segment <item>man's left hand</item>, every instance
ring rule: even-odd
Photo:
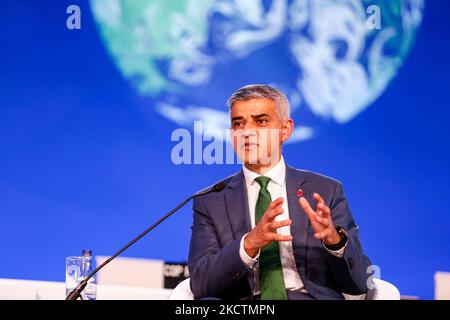
[[[330,209],[326,206],[324,201],[320,195],[314,192],[313,196],[317,203],[316,207],[316,211],[314,211],[308,202],[304,197],[300,197],[299,203],[310,220],[312,226],[315,233],[315,237],[320,240],[326,245],[331,246],[336,244],[340,242],[341,238],[334,225],[332,220],[331,215]]]

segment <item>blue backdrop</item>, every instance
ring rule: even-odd
[[[406,49],[390,46],[402,63],[379,93],[364,100],[363,89],[355,88],[355,95],[363,100],[359,112],[339,113],[345,105],[318,102],[308,94],[311,83],[302,82],[312,70],[307,69],[314,61],[300,55],[309,49],[293,39],[294,23],[287,27],[291,31],[249,45],[225,46],[218,35],[230,19],[222,12],[208,15],[209,30],[196,38],[194,31],[185,37],[202,44],[182,46],[164,31],[172,23],[159,16],[150,21],[159,25],[143,26],[144,30],[160,30],[162,35],[155,51],[144,48],[145,55],[120,51],[137,44],[127,43],[129,35],[117,32],[113,1],[106,7],[100,7],[104,1],[77,1],[81,14],[81,30],[69,30],[66,26],[68,1],[2,1],[0,8],[0,277],[64,281],[65,256],[79,254],[82,248],[92,248],[95,255],[110,255],[188,195],[238,170],[240,165],[174,165],[171,160],[171,151],[175,143],[170,138],[174,129],[191,125],[205,105],[226,112],[225,100],[233,90],[245,84],[257,82],[275,83],[287,92],[293,105],[296,124],[305,129],[296,142],[285,146],[285,158],[290,165],[326,174],[342,181],[354,216],[360,227],[362,244],[372,262],[381,268],[381,277],[395,284],[404,295],[433,299],[433,276],[436,271],[450,271],[449,237],[450,187],[450,128],[448,124],[450,113],[450,18],[450,2],[443,0],[426,1],[421,24],[415,36],[407,39]],[[192,214],[188,205],[127,252],[125,256],[181,261],[187,260]],[[351,45],[337,43],[334,60],[350,54]],[[320,40],[320,28],[305,37]],[[133,11],[123,5],[121,13],[133,17]],[[279,12],[264,1],[263,10]],[[348,87],[344,87],[340,101],[345,101]],[[258,25],[258,16],[245,23]],[[356,86],[361,80],[350,78],[350,84]],[[145,66],[158,69],[143,73]],[[179,50],[171,55],[166,47]],[[127,54],[135,65],[127,64]],[[187,112],[181,118],[176,112]]]

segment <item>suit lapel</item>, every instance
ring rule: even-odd
[[[298,202],[299,196],[298,198],[297,192],[305,181],[300,171],[286,165],[286,188],[290,219],[292,220],[291,229],[291,233],[293,237],[293,245],[294,255],[301,278],[304,279],[305,273],[305,268],[306,250],[308,231],[309,221],[306,215],[303,211]],[[305,196],[308,200],[309,196],[308,190],[302,190]]]
[[[248,198],[243,171],[242,170],[233,177],[228,184],[225,194],[225,200],[226,210],[233,237],[236,240],[241,239],[243,235],[251,231],[251,225],[248,204]],[[247,279],[252,293],[254,290],[254,278],[252,272],[248,271],[247,274]]]
[[[230,225],[233,233],[234,239],[240,239],[243,235],[251,230],[251,226],[249,213],[247,192],[245,184],[245,179],[242,170],[234,176],[228,184],[227,192],[225,194],[225,201],[227,208],[226,212],[227,212]]]

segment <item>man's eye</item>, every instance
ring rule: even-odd
[[[256,123],[262,124],[266,124],[268,121],[265,119],[260,119],[256,121],[258,122]]]
[[[243,123],[237,122],[236,121],[233,125],[234,128],[240,127],[244,124]]]

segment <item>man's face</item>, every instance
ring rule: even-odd
[[[243,101],[236,101],[231,109],[231,132],[234,150],[241,161],[246,164],[255,164],[270,165],[271,162],[277,163],[281,155],[281,144],[288,139],[292,129],[292,120],[282,121],[276,111],[276,102],[268,99],[260,98]]]

